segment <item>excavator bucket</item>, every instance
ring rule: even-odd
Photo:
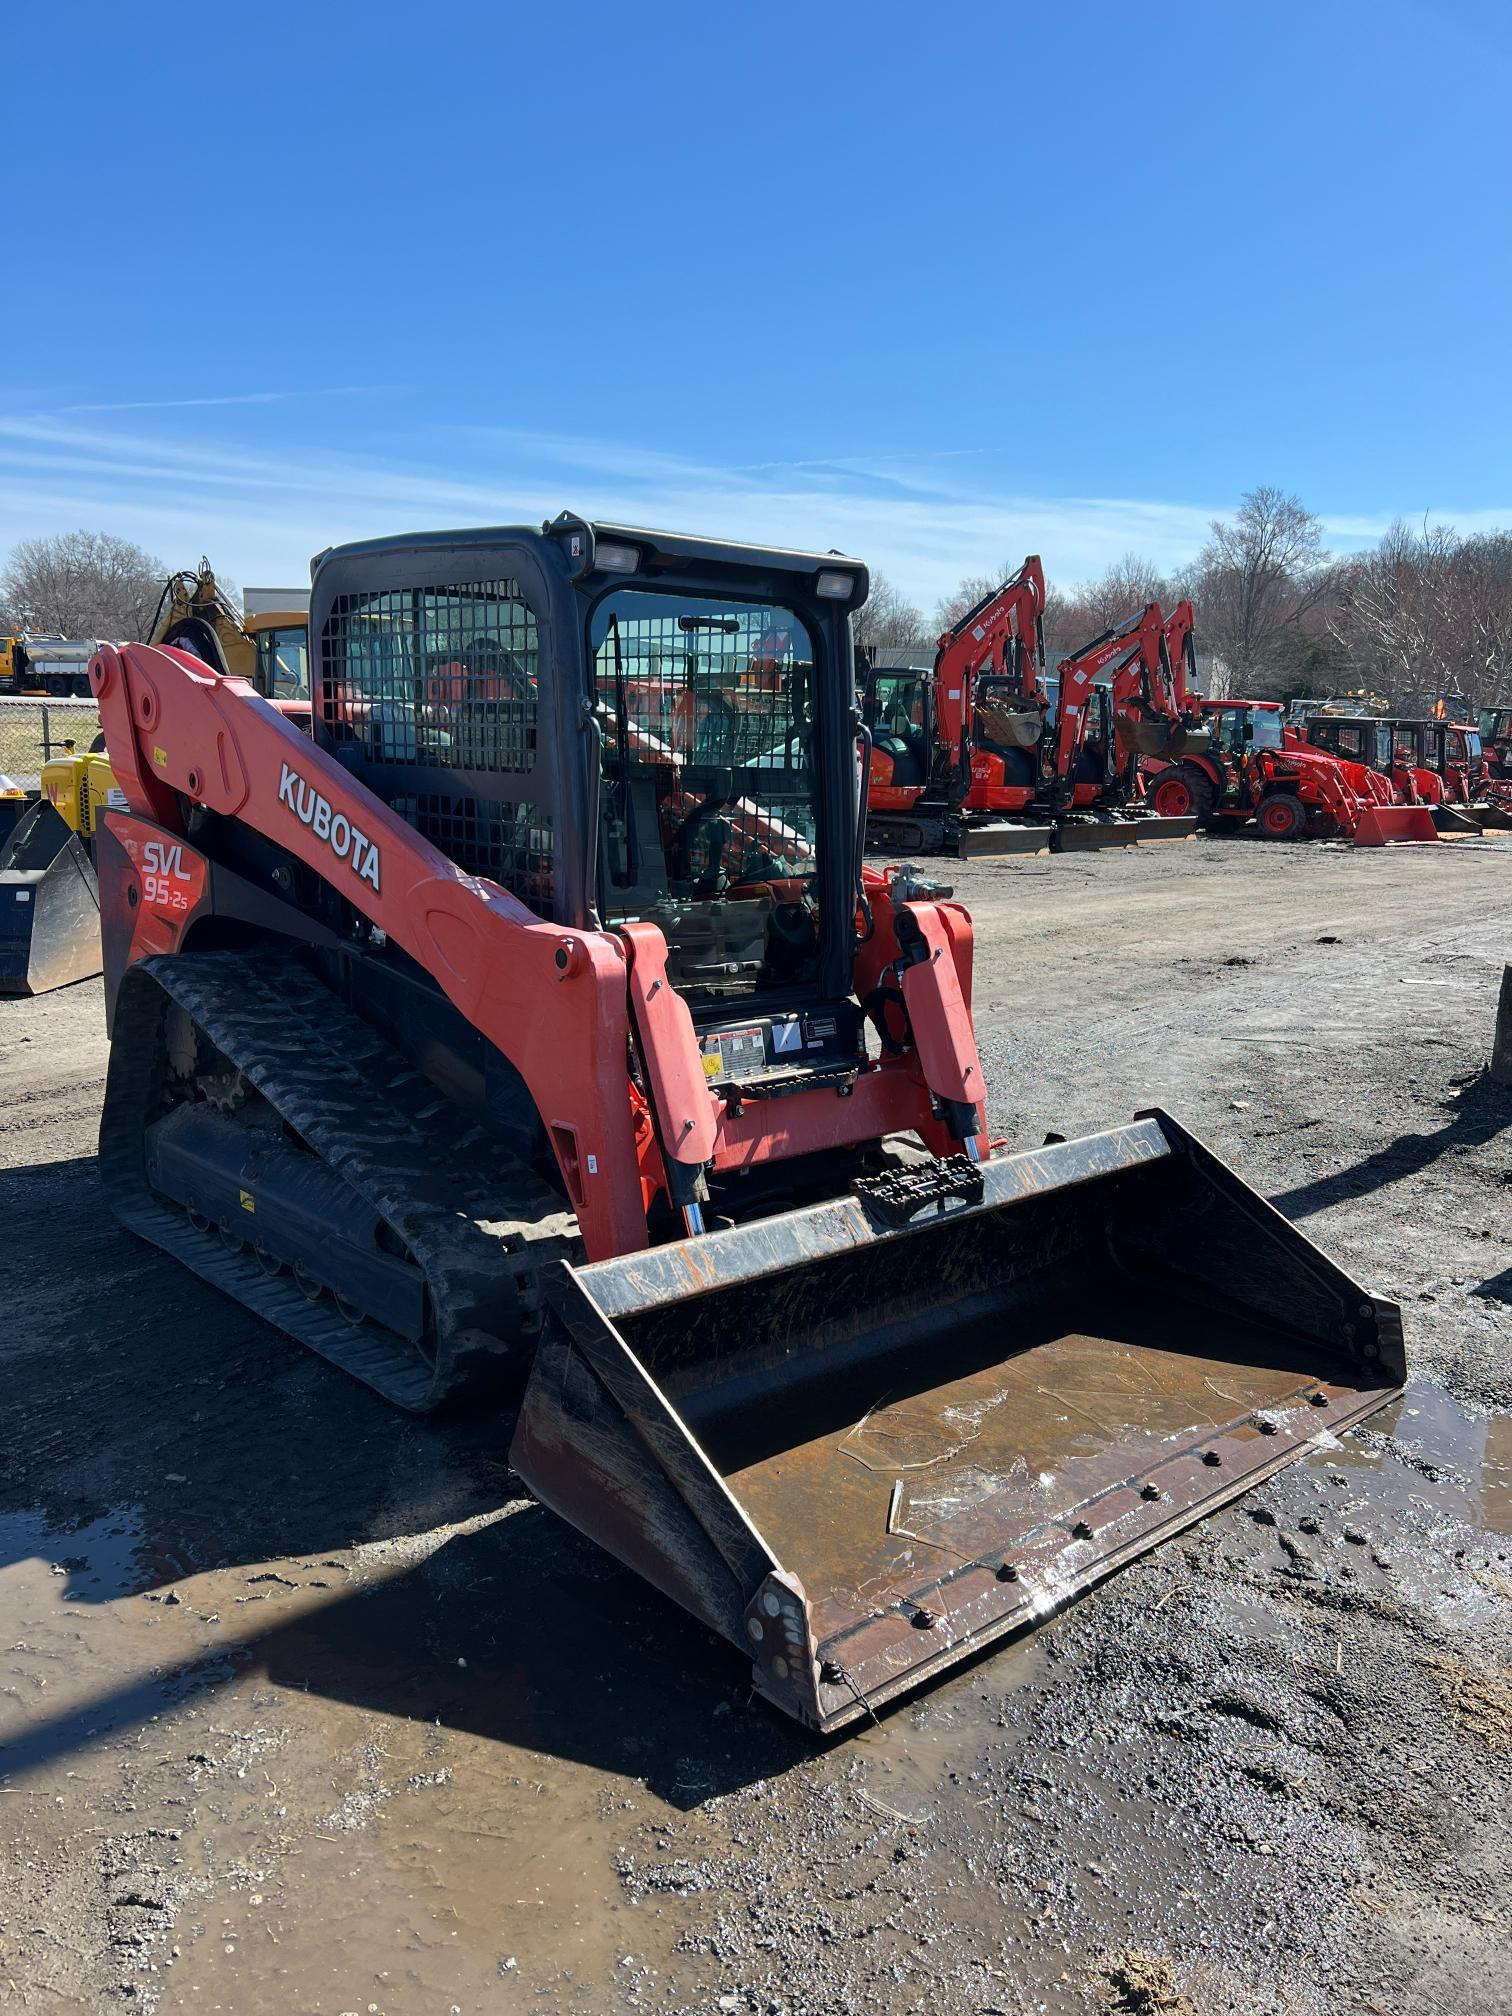
[[[1426,805],[1403,805],[1399,806],[1365,805],[1351,834],[1355,846],[1378,846],[1401,843],[1436,842],[1440,836],[1434,820],[1433,809]]]
[[[1399,1310],[1353,1282],[1194,1138],[1157,1110],[1122,1128],[973,1166],[959,1161],[863,1182],[834,1202],[607,1262],[558,1266],[548,1283],[546,1320],[511,1450],[511,1463],[540,1499],[752,1657],[757,1690],[811,1728],[833,1730],[1048,1612],[1394,1397],[1406,1375]]]
[[[30,805],[0,849],[0,993],[40,994],[98,974],[103,970],[96,873],[81,841],[45,797]]]

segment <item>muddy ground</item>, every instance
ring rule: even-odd
[[[509,2012],[1099,2012],[1492,2016],[1512,2005],[1512,1097],[1484,1079],[1497,974],[1512,949],[1512,845],[1477,841],[1383,854],[1214,840],[1108,855],[961,867],[954,878],[978,920],[977,1004],[998,1130],[1016,1146],[1110,1122],[1149,1102],[1170,1106],[1369,1285],[1403,1301],[1415,1379],[1405,1402],[1158,1552],[1016,1645],[995,1650],[847,1738],[819,1743],[750,1700],[739,1657],[536,1507],[511,1495],[504,1424],[426,1425],[402,1418],[116,1229],[103,1215],[92,1151],[105,1059],[97,985],[0,1008],[0,2005],[42,2010]]]

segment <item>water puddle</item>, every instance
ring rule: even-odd
[[[1431,1510],[1489,1534],[1512,1534],[1512,1415],[1477,1415],[1432,1381],[1413,1379],[1402,1398],[1324,1453],[1324,1461],[1352,1473],[1370,1473],[1370,1498],[1385,1511]]]

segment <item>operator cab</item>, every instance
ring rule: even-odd
[[[901,788],[924,787],[930,780],[933,735],[932,674],[920,668],[874,668],[867,676],[863,717],[872,733],[873,749],[891,760],[891,784]]]
[[[1204,703],[1203,712],[1221,753],[1237,763],[1252,749],[1281,749],[1284,741],[1283,717],[1279,703],[1233,702]]]
[[[1362,765],[1388,777],[1392,769],[1396,744],[1392,722],[1374,717],[1353,718],[1316,714],[1305,722],[1306,741],[1312,746],[1322,749],[1343,761]]]
[[[315,562],[310,613],[317,739],[464,872],[496,883],[540,915],[584,930],[652,923],[666,940],[668,978],[691,1009],[711,1081],[853,1065],[861,1044],[860,1009],[851,997],[860,815],[850,611],[865,600],[868,576],[861,562],[601,525],[566,515],[538,531],[510,528],[419,535],[334,549]]]
[[[285,615],[265,616],[249,615],[244,618],[244,626],[255,647],[256,657],[253,683],[260,694],[272,701],[308,701],[310,695],[307,628],[303,619]]]

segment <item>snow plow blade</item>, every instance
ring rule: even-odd
[[[1426,805],[1388,806],[1367,805],[1361,812],[1352,835],[1355,846],[1378,846],[1403,843],[1437,842],[1440,836],[1434,820],[1432,808]]]
[[[101,973],[102,966],[98,887],[93,866],[82,843],[46,797],[30,805],[0,849],[0,994],[40,994]]]
[[[1199,822],[1192,816],[1169,817],[1152,814],[1145,816],[1082,821],[1063,821],[1055,827],[1055,851],[1070,852],[1116,846],[1136,845],[1192,838]]]
[[[751,1657],[757,1690],[807,1726],[832,1731],[1055,1608],[1396,1395],[1406,1374],[1398,1308],[1360,1288],[1178,1124],[1158,1110],[1107,1132],[973,1165],[949,1160],[903,1177],[869,1179],[830,1203],[614,1260],[552,1270],[544,1329],[511,1448],[511,1463],[542,1501]]]

